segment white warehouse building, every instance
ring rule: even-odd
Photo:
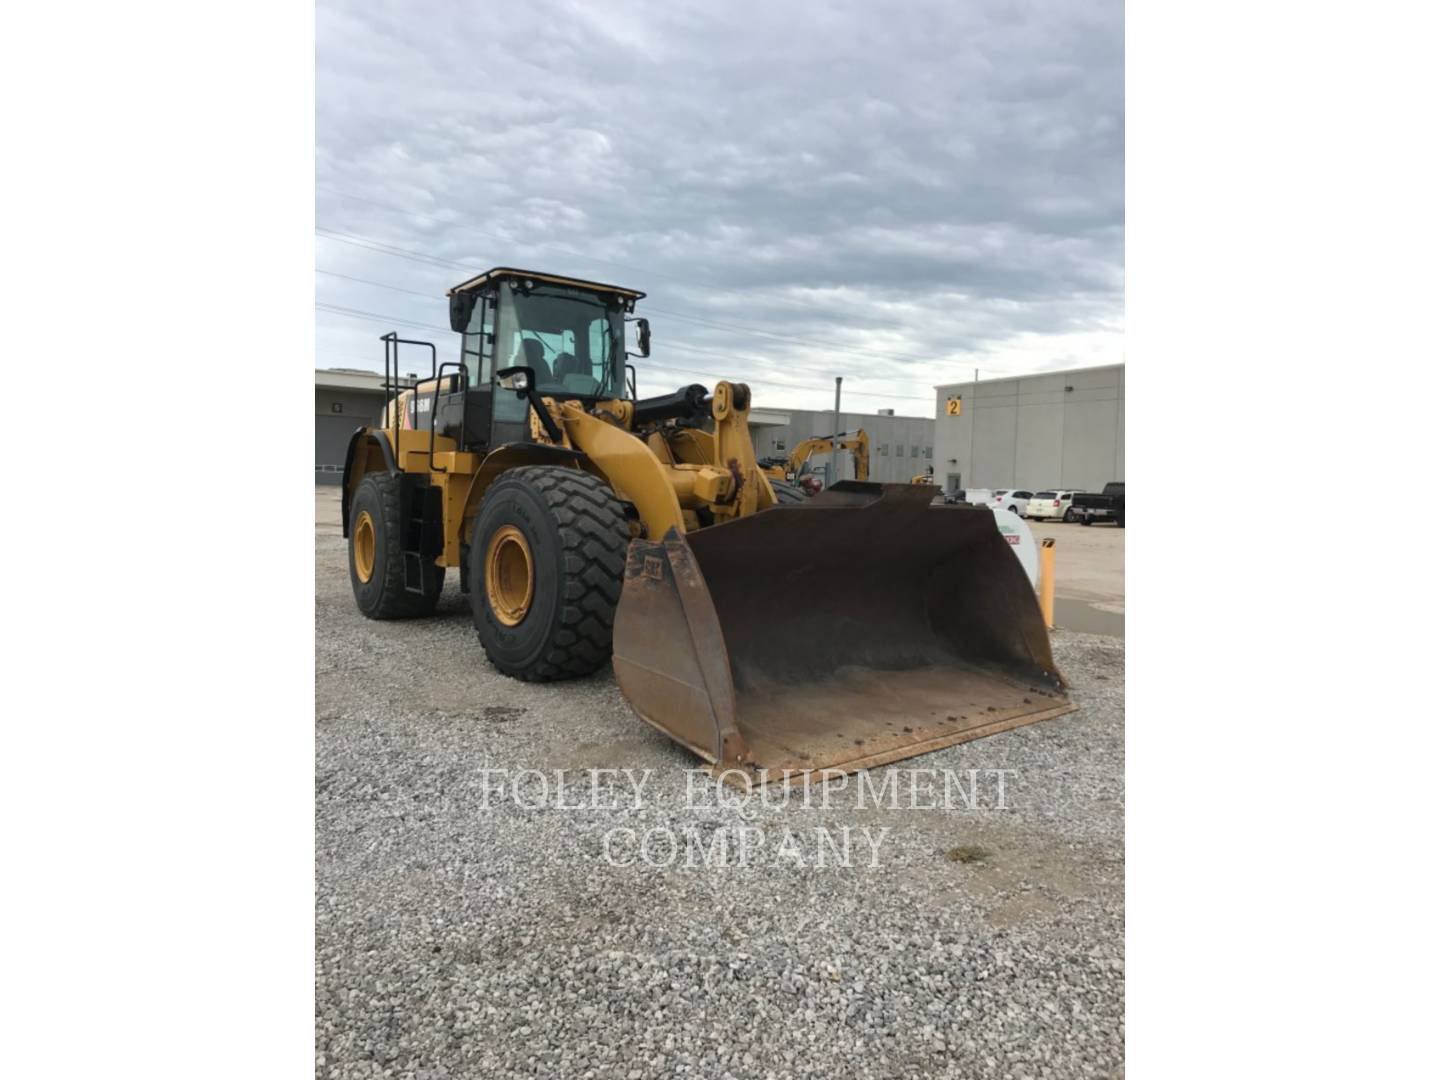
[[[960,488],[1054,489],[1098,491],[1110,480],[1124,480],[1124,364],[1119,364],[937,386],[934,465],[936,482],[948,491]]]

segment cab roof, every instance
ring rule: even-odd
[[[445,295],[450,296],[480,288],[492,282],[507,278],[531,280],[617,294],[630,300],[642,299],[646,293],[618,286],[565,276],[542,273],[507,267],[495,267],[452,288]]]

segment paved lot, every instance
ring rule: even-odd
[[[1054,647],[1080,712],[932,754],[903,765],[979,777],[974,808],[857,805],[854,788],[837,792],[829,809],[799,803],[716,807],[686,794],[693,757],[632,717],[608,673],[566,684],[527,685],[500,677],[483,658],[457,580],[449,580],[436,617],[409,623],[368,623],[353,608],[332,488],[316,493],[317,1075],[326,1076],[492,1077],[1113,1076],[1123,1072],[1123,641],[1058,630]],[[740,864],[651,867],[627,844],[605,847],[625,830],[664,836],[757,830],[762,858]],[[495,791],[507,777],[479,770],[651,770],[636,808],[628,776],[602,774],[601,809],[570,810],[542,800],[533,775],[521,804]],[[1120,529],[1053,526],[1096,593],[1124,540]],[[818,828],[830,837],[870,829],[851,866],[818,866]],[[585,790],[573,787],[564,805],[586,805]],[[785,836],[798,837],[799,861],[785,852]]]
[[[1056,539],[1056,557],[1057,597],[1086,601],[1103,610],[1119,613],[1124,612],[1124,542],[1126,531],[1110,524],[1098,524],[1087,527],[1080,524],[1046,521],[1027,521],[1038,542],[1047,536]]]

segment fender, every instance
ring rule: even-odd
[[[379,449],[384,471],[393,474],[398,470],[388,439],[375,436],[370,428],[361,425],[353,434],[348,444],[342,476],[342,536],[348,539],[349,515],[353,492],[361,478],[357,476],[352,479],[351,473],[358,449],[367,437]]]
[[[604,477],[603,472],[582,452],[564,447],[531,442],[520,441],[499,445],[487,454],[471,482],[466,495],[461,528],[462,536],[468,541],[467,534],[478,506],[490,484],[507,470],[524,465],[568,465]]]

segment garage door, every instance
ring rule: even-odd
[[[337,485],[341,482],[345,456],[351,436],[360,425],[355,416],[316,415],[316,454],[315,459],[316,483]]]

